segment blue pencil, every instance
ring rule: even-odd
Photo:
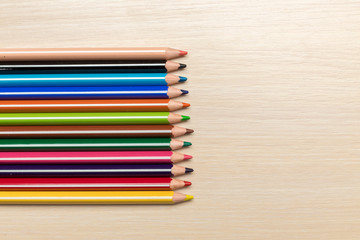
[[[173,85],[177,83],[186,81],[187,78],[165,73],[89,73],[74,73],[72,74],[0,74],[0,87],[43,86],[159,86]]]
[[[0,100],[16,100],[39,99],[137,99],[164,99],[177,97],[188,93],[188,91],[166,86],[136,86],[132,87],[128,86],[102,86],[97,87],[0,87]]]

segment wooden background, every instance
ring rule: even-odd
[[[183,86],[192,93],[180,100],[192,102],[192,108],[183,112],[191,114],[192,120],[184,125],[195,129],[197,133],[182,139],[191,140],[195,145],[183,152],[194,154],[195,158],[184,165],[196,168],[194,174],[181,178],[193,181],[193,187],[182,191],[196,196],[194,201],[174,206],[0,206],[0,240],[28,239],[80,240],[117,239],[229,239],[260,240],[298,239],[305,240],[360,239],[360,54],[360,1],[329,0],[217,1],[204,0],[192,1],[132,1],[14,0],[10,1],[0,0],[0,47],[67,47],[168,46],[189,50],[189,56],[180,60],[189,66],[182,74],[191,79]]]

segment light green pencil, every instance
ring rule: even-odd
[[[190,117],[182,115],[166,112],[88,112],[82,113],[0,113],[0,125],[119,125],[158,124],[171,124],[176,123],[190,119]]]

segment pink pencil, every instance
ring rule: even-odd
[[[0,152],[0,164],[63,164],[110,163],[175,163],[192,158],[192,156],[170,151],[88,151],[76,151],[72,152]]]

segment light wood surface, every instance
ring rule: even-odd
[[[221,239],[264,240],[295,239],[308,240],[358,239],[360,234],[360,29],[360,1],[313,0],[205,1],[79,1],[1,0],[0,5],[0,47],[99,47],[166,46],[188,50],[190,55],[178,61],[188,64],[188,69],[180,73],[190,78],[183,86],[191,91],[191,95],[177,99],[192,103],[191,109],[180,111],[191,115],[193,120],[180,126],[195,128],[195,134],[181,139],[190,140],[195,144],[183,153],[194,154],[194,159],[184,165],[195,168],[194,174],[181,178],[193,182],[193,187],[180,191],[196,196],[192,202],[171,206],[0,206],[0,240],[28,239],[82,240],[95,239]]]

